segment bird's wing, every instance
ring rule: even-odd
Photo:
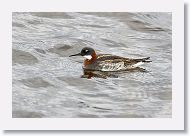
[[[145,63],[152,62],[148,59],[151,57],[146,57],[148,58],[136,59],[128,59],[123,62],[125,62],[125,66],[136,66],[134,67],[138,66],[138,63],[140,65]]]
[[[111,71],[116,71],[120,69],[130,68],[132,67],[136,67],[144,63],[151,62],[149,59],[150,57],[138,59],[131,59],[118,56],[116,56],[109,54],[101,54],[103,55],[99,55],[97,58],[98,61],[96,62],[100,64],[98,65],[103,68],[101,69],[109,69]]]

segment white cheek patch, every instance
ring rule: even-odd
[[[92,57],[91,55],[84,55],[86,56],[82,56],[89,60],[93,58]]]

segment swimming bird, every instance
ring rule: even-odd
[[[86,70],[103,71],[119,71],[128,70],[136,68],[141,65],[145,63],[148,63],[152,61],[148,60],[151,58],[149,57],[148,57],[137,59],[132,59],[118,56],[109,54],[101,54],[97,55],[94,49],[89,47],[85,47],[80,51],[82,52],[72,55],[68,56],[70,57],[75,56],[82,56],[86,58],[84,61],[83,69]]]

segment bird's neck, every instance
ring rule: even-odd
[[[91,59],[86,59],[84,60],[84,64],[85,66],[90,64],[94,62],[97,58],[97,56],[95,52],[94,51],[91,55]]]

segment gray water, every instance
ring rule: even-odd
[[[151,13],[75,13],[52,13],[12,13],[12,20],[12,84],[13,90],[12,109],[14,118],[65,118],[69,117],[101,118],[165,118],[172,117],[172,17],[171,13],[161,13],[157,12]],[[149,72],[130,72],[120,73],[117,77],[99,78],[93,77],[90,79],[80,77],[83,75],[82,65],[83,61],[83,57],[68,57],[69,55],[78,53],[82,48],[87,46],[94,48],[97,53],[106,53],[132,58],[150,57],[152,62],[142,66]]]

